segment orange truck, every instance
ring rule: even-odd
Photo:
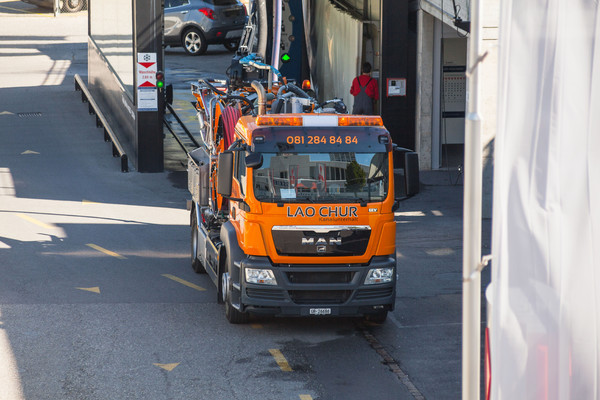
[[[321,104],[293,84],[268,85],[254,80],[250,86],[235,88],[218,87],[216,82],[200,81],[192,85],[204,145],[188,154],[188,187],[192,195],[190,204],[191,256],[193,269],[199,273],[207,273],[216,286],[218,302],[224,303],[226,318],[232,323],[245,323],[250,314],[282,316],[356,316],[382,323],[395,303],[397,271],[395,210],[398,206],[394,185],[394,158],[403,160],[407,196],[418,192],[418,163],[416,153],[395,147],[379,116],[348,115],[339,99]]]

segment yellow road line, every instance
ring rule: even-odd
[[[89,243],[87,246],[100,252],[113,257],[121,259],[125,259],[127,258],[117,253],[106,249],[94,244]]]
[[[254,329],[262,329],[263,327],[263,325],[256,323],[252,324],[251,323],[251,327]]]
[[[170,372],[171,371],[179,365],[181,363],[160,364],[162,363],[153,363],[153,365],[168,371]]]
[[[84,287],[76,287],[76,289],[86,291],[95,293],[100,294],[100,288],[98,287],[82,288]]]
[[[14,11],[16,11],[26,13],[32,13],[30,12],[25,10],[9,7],[0,5],[0,8],[9,10]]]
[[[46,14],[38,13],[33,12],[25,10],[14,8],[0,5],[0,8],[23,13],[38,15],[42,16],[46,16]]]
[[[283,354],[282,354],[280,350],[276,349],[269,349],[269,351],[274,358],[276,362],[279,366],[282,371],[287,372],[291,372],[293,371]]]
[[[43,228],[50,229],[56,229],[56,227],[52,225],[48,224],[45,223],[27,215],[23,214],[17,214],[17,216]]]
[[[300,399],[301,400],[313,400],[312,396],[310,395],[302,394],[304,395],[299,395]]]
[[[199,291],[205,291],[206,289],[177,277],[169,274],[162,274],[162,276],[163,276],[174,281]]]

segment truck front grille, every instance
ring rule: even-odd
[[[288,272],[287,277],[291,283],[304,284],[316,284],[339,283],[347,283],[351,282],[354,276],[355,272],[347,271],[342,271],[338,272]]]
[[[347,290],[312,291],[296,290],[290,290],[289,294],[293,302],[297,304],[341,304],[347,301],[353,291]]]
[[[371,230],[369,226],[355,225],[353,226],[274,226],[272,229],[273,241],[278,255],[285,256],[300,256],[304,257],[317,256],[329,257],[336,256],[357,256],[365,253],[368,246],[371,234]]]

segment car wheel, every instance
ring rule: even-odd
[[[235,39],[224,43],[223,44],[226,49],[231,52],[235,52],[238,48],[239,47],[240,39]]]
[[[65,1],[61,1],[61,9],[68,12],[77,12],[82,10],[85,4],[85,0],[63,0]]]
[[[205,53],[207,48],[207,43],[205,38],[203,34],[199,30],[195,28],[191,28],[184,33],[182,37],[182,45],[185,50],[187,54],[196,56],[197,55],[201,55]]]

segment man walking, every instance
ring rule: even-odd
[[[371,77],[371,64],[368,62],[364,62],[361,70],[362,74],[354,78],[350,92],[354,97],[353,114],[357,114],[372,115],[374,112],[374,101],[378,100],[379,97],[377,80]]]

